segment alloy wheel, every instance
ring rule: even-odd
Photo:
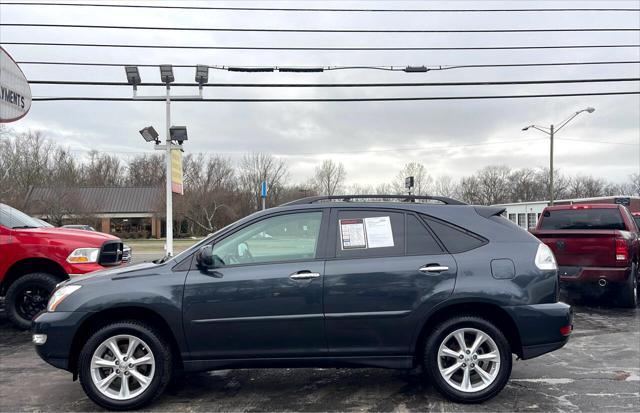
[[[153,379],[156,365],[154,356],[148,345],[140,339],[131,335],[118,335],[109,338],[99,345],[93,354],[91,361],[91,378],[94,385],[99,392],[110,399],[119,400],[128,400],[136,397],[143,393],[150,385]]]
[[[438,365],[439,373],[449,386],[461,392],[469,393],[481,391],[494,383],[500,370],[500,352],[494,340],[487,334],[480,330],[473,328],[461,328],[450,333],[441,343],[438,350]]]

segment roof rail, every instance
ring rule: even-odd
[[[448,197],[412,195],[333,195],[331,196],[316,196],[306,197],[283,204],[283,206],[311,204],[321,201],[333,201],[352,202],[359,199],[386,200],[398,200],[401,202],[415,202],[419,200],[437,201],[447,205],[466,205],[465,203]]]

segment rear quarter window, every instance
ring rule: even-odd
[[[543,213],[542,222],[539,229],[546,230],[625,230],[626,228],[624,221],[620,212],[617,208],[581,208],[579,209],[548,210]]]
[[[422,218],[436,235],[448,251],[448,252],[453,254],[468,251],[479,247],[487,243],[487,240],[465,229],[443,221],[437,220],[431,217],[423,216]]]

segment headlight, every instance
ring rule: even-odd
[[[72,263],[93,263],[97,262],[100,250],[99,248],[78,248],[71,253],[67,258],[67,262]]]
[[[548,270],[557,270],[557,264],[553,253],[551,249],[544,243],[540,243],[535,257],[535,264],[538,269],[547,271]]]
[[[56,290],[53,294],[50,299],[47,307],[47,311],[54,312],[58,305],[65,299],[74,292],[82,287],[79,285],[66,285]]]

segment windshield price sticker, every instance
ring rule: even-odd
[[[363,219],[344,219],[339,221],[342,244],[342,249],[346,249],[367,248],[364,222]]]
[[[342,244],[341,245],[343,250],[350,249],[382,248],[389,247],[394,247],[393,234],[389,215],[381,217],[373,217],[362,219],[343,219],[339,221],[340,231]]]
[[[365,219],[365,228],[368,248],[377,248],[392,247],[394,246],[394,242],[391,224],[389,216],[384,216],[382,217],[371,217]]]

